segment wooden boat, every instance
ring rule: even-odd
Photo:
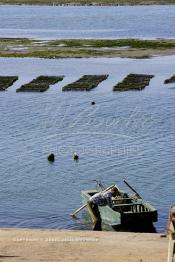
[[[122,191],[118,188],[121,195],[113,199],[113,209],[108,206],[99,206],[99,209],[102,220],[103,223],[112,226],[116,226],[120,225],[125,226],[133,224],[150,224],[157,221],[157,210],[150,204],[144,200],[137,194],[132,194],[126,193]],[[86,190],[81,192],[85,205],[90,198],[90,197],[100,191],[96,190]]]

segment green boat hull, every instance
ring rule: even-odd
[[[147,202],[141,199],[137,199],[137,202],[136,200],[132,200],[128,201],[130,203],[127,203],[123,201],[125,203],[115,204],[113,208],[113,209],[108,206],[99,206],[99,209],[102,220],[103,223],[112,226],[119,226],[117,225],[128,226],[134,224],[140,225],[145,224],[150,224],[157,221],[157,210],[151,205]],[[97,193],[97,191],[95,190],[87,190],[81,192],[83,200],[84,203],[88,203],[87,202],[93,194]],[[130,194],[126,196],[130,197]]]

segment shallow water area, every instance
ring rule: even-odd
[[[125,179],[147,200],[153,204],[159,210],[159,221],[155,224],[158,231],[164,232],[166,225],[169,207],[174,203],[174,194],[175,144],[174,133],[175,125],[174,116],[175,84],[163,85],[164,80],[173,75],[175,66],[175,56],[168,57],[156,57],[151,59],[139,60],[114,58],[116,59],[68,59],[56,60],[26,58],[22,59],[8,58],[0,58],[0,75],[19,75],[19,80],[5,92],[0,92],[0,171],[1,175],[0,206],[0,227],[52,228],[86,229],[91,228],[83,216],[81,220],[71,220],[69,214],[81,205],[80,190],[94,188],[95,184],[94,180],[101,180],[107,185],[115,183],[128,190],[121,181]],[[65,75],[64,80],[54,85],[45,93],[16,93],[16,88],[42,74],[49,75]],[[155,74],[148,87],[141,91],[117,92],[112,91],[113,85],[122,80],[129,73]],[[89,92],[61,92],[63,86],[76,80],[84,74],[109,74],[109,77],[96,88]],[[50,164],[47,160],[47,155],[51,152],[55,153],[55,162]],[[79,162],[74,162],[72,156],[75,151],[79,154]],[[95,101],[95,105],[91,105],[91,101]]]

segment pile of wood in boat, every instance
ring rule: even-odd
[[[107,79],[108,75],[84,75],[84,76],[80,78],[80,79],[73,83],[67,85],[63,87],[62,91],[89,91],[94,88],[98,86],[99,83]]]
[[[18,77],[16,76],[0,76],[0,91],[4,91],[9,87],[12,85],[13,85],[14,82],[18,80]]]
[[[63,80],[64,77],[62,76],[40,76],[32,80],[31,82],[21,86],[20,88],[15,91],[18,92],[43,92],[47,90],[48,90],[49,86],[54,84],[58,82]]]
[[[149,85],[151,78],[155,77],[153,75],[135,74],[129,74],[128,76],[124,78],[124,80],[113,87],[113,91],[120,91],[137,90],[141,90],[145,88],[145,87]]]
[[[175,83],[175,75],[174,75],[170,78],[165,80],[164,83],[166,84]]]

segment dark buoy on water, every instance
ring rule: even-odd
[[[92,100],[91,105],[95,105],[95,102],[93,101]]]
[[[76,161],[80,160],[79,159],[79,157],[77,153],[74,153],[73,155],[73,159]]]
[[[53,162],[54,162],[55,158],[54,154],[52,153],[48,155],[48,161]]]

